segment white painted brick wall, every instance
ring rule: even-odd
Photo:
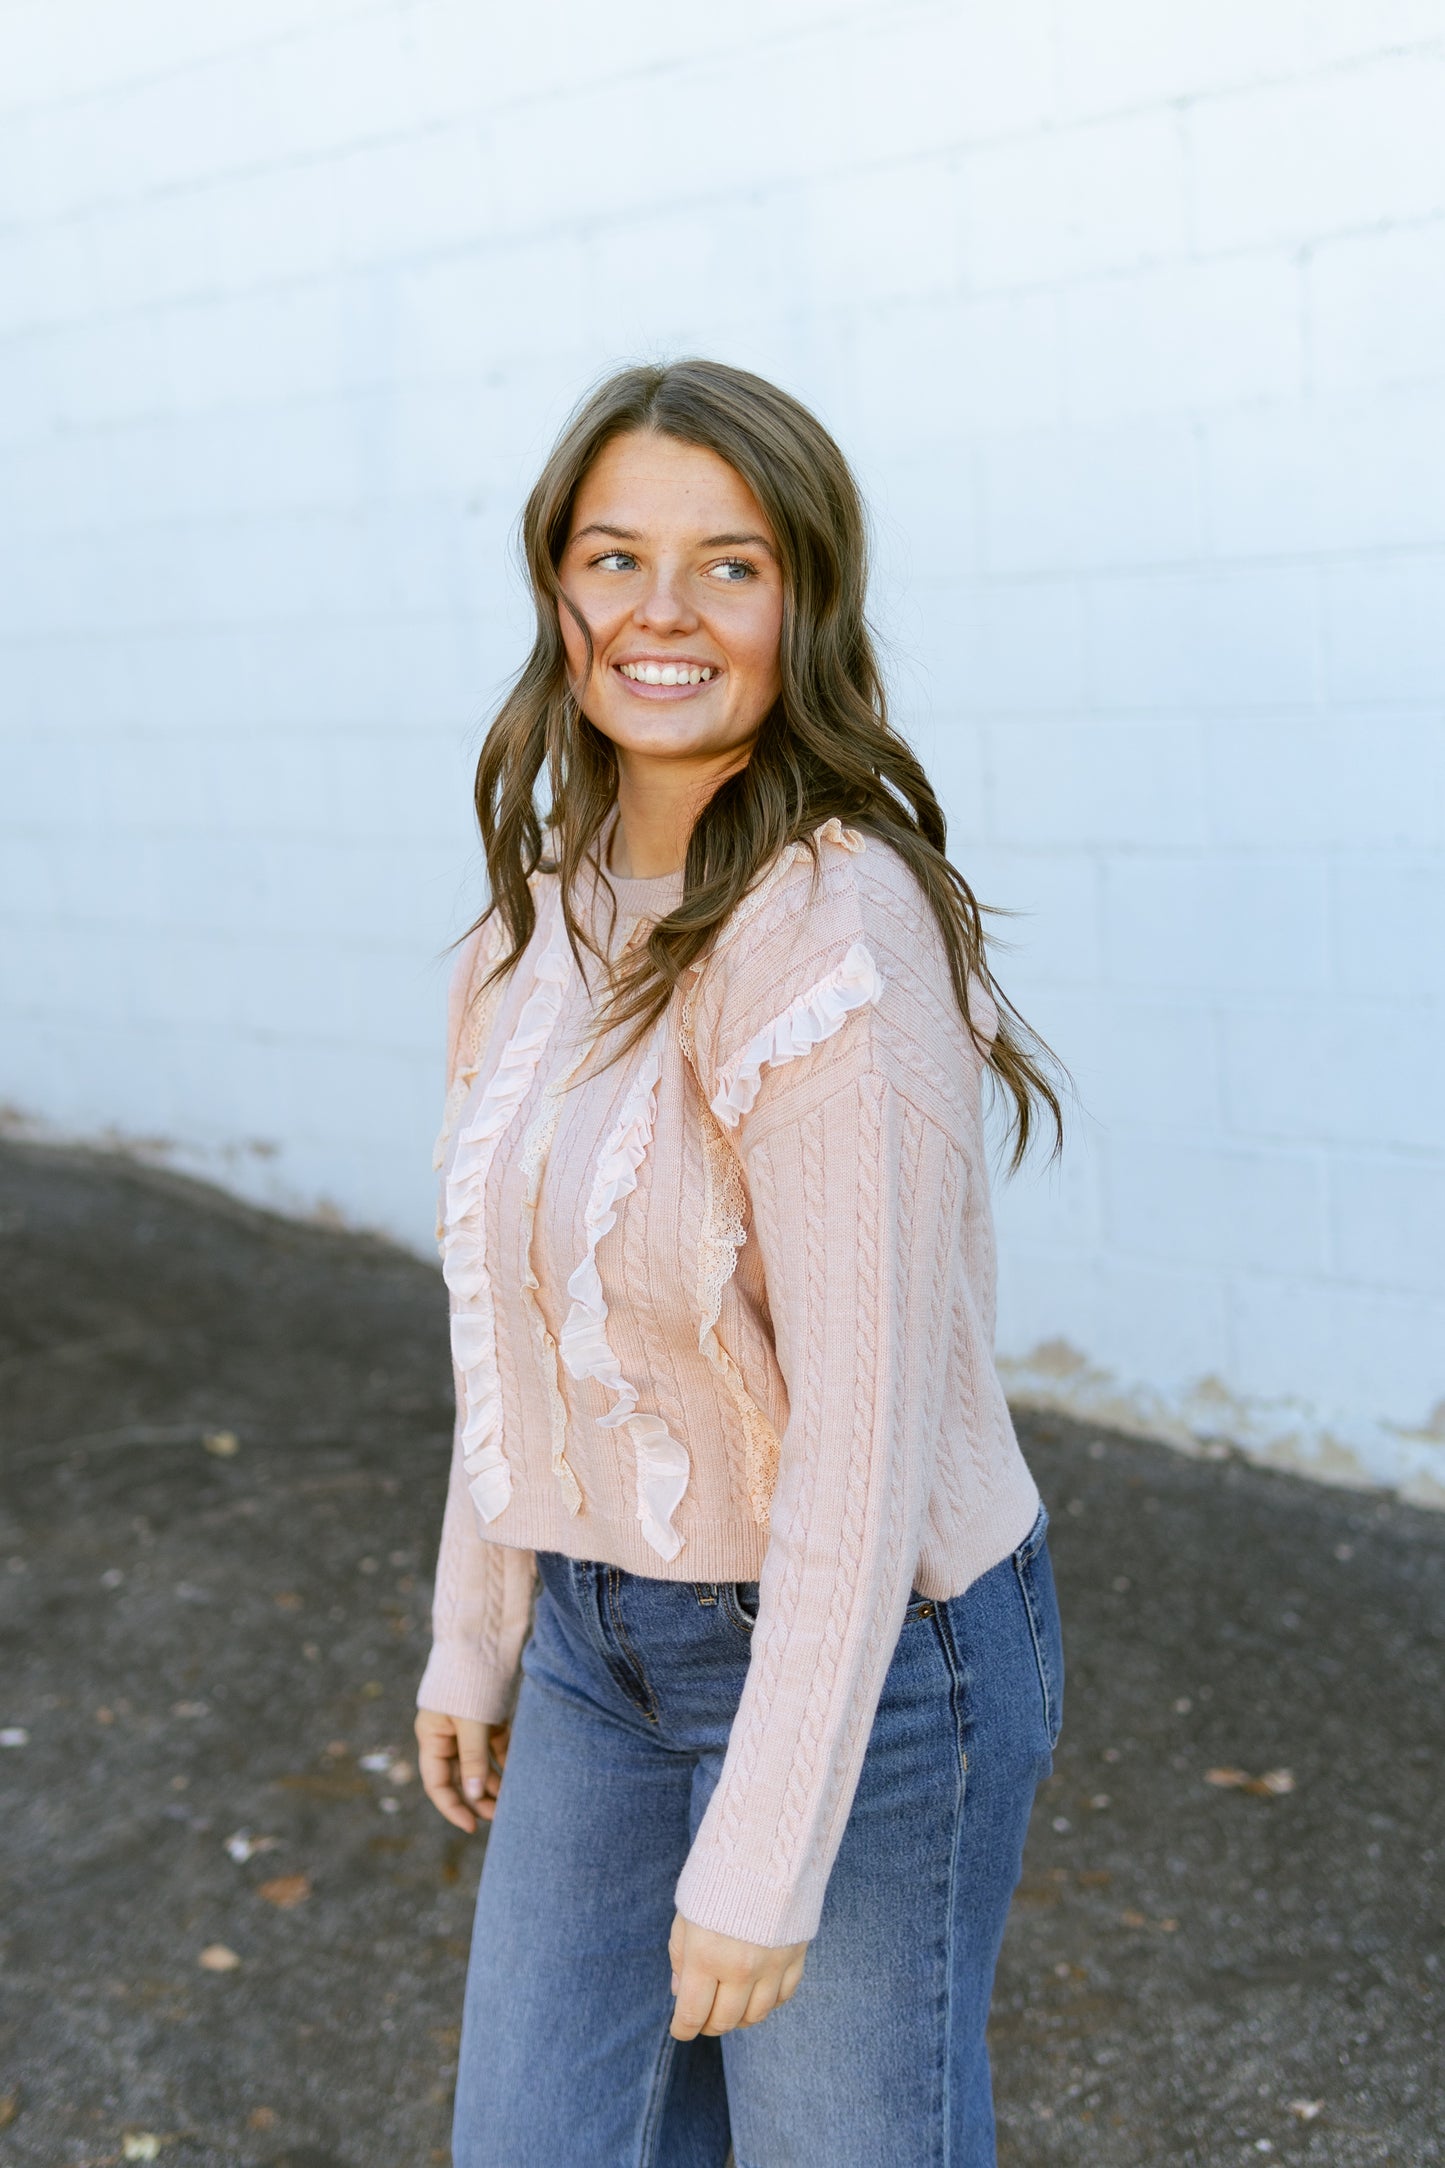
[[[524,646],[528,612],[506,545],[526,483],[576,391],[618,359],[702,349],[775,374],[817,405],[853,454],[877,511],[877,599],[901,715],[946,795],[957,855],[983,896],[1025,913],[998,925],[1005,982],[1074,1067],[1081,1097],[1068,1161],[1001,1192],[1001,1345],[1018,1391],[1191,1439],[1224,1432],[1266,1457],[1445,1498],[1445,308],[1445,31],[1437,0],[1217,0],[1209,9],[1059,0],[749,0],[726,11],[477,8],[467,0],[15,1],[0,31],[0,1094],[41,1125],[130,1138],[262,1198],[343,1212],[427,1246],[444,949],[479,899],[468,777],[483,721]]]

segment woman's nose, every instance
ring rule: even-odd
[[[688,600],[682,582],[660,571],[653,579],[637,605],[635,616],[639,624],[658,630],[673,630],[686,629],[696,623],[696,614]]]

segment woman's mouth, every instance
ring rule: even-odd
[[[614,665],[614,669],[628,684],[630,689],[645,696],[685,696],[717,680],[722,674],[720,666],[684,658],[664,661],[659,658],[636,658]]]

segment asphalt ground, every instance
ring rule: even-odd
[[[441,1281],[428,1264],[373,1240],[276,1219],[118,1157],[0,1146],[0,2092],[0,2158],[27,2168],[86,2168],[152,2157],[176,2168],[403,2168],[444,2161],[470,1911],[482,1852],[433,1814],[411,1772],[410,1724],[445,1477],[451,1414]],[[1005,2168],[1193,2168],[1260,2160],[1415,2168],[1442,2160],[1442,1665],[1445,1517],[1056,1420],[1026,1417],[1020,1433],[1050,1507],[1068,1661],[1065,1726],[1052,1782],[1041,1792],[1000,1973],[992,2028]]]

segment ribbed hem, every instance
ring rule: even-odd
[[[433,1648],[417,1691],[417,1706],[453,1718],[496,1725],[509,1721],[515,1696],[516,1677],[502,1679],[474,1650],[454,1645],[438,1645]]]
[[[982,1575],[998,1565],[1027,1539],[1042,1503],[1036,1482],[1021,1455],[1015,1448],[1006,1480],[1000,1480],[986,1510],[978,1509],[967,1528],[958,1570],[940,1581],[939,1574],[921,1559],[914,1581],[921,1595],[940,1601],[951,1600],[967,1591]]]
[[[646,1578],[690,1583],[759,1579],[768,1546],[768,1532],[749,1519],[717,1519],[688,1527],[686,1500],[675,1518],[685,1546],[669,1561],[649,1546],[634,1515],[613,1521],[590,1501],[584,1514],[570,1516],[550,1475],[545,1483],[518,1483],[503,1514],[479,1532],[485,1542],[507,1549],[556,1553],[572,1558],[607,1563]],[[616,1443],[608,1443],[607,1452],[616,1454]]]
[[[814,1871],[795,1887],[780,1887],[740,1867],[703,1854],[695,1844],[675,1888],[675,1908],[691,1923],[766,1947],[780,1947],[811,1940],[818,1931],[826,1880]]]

